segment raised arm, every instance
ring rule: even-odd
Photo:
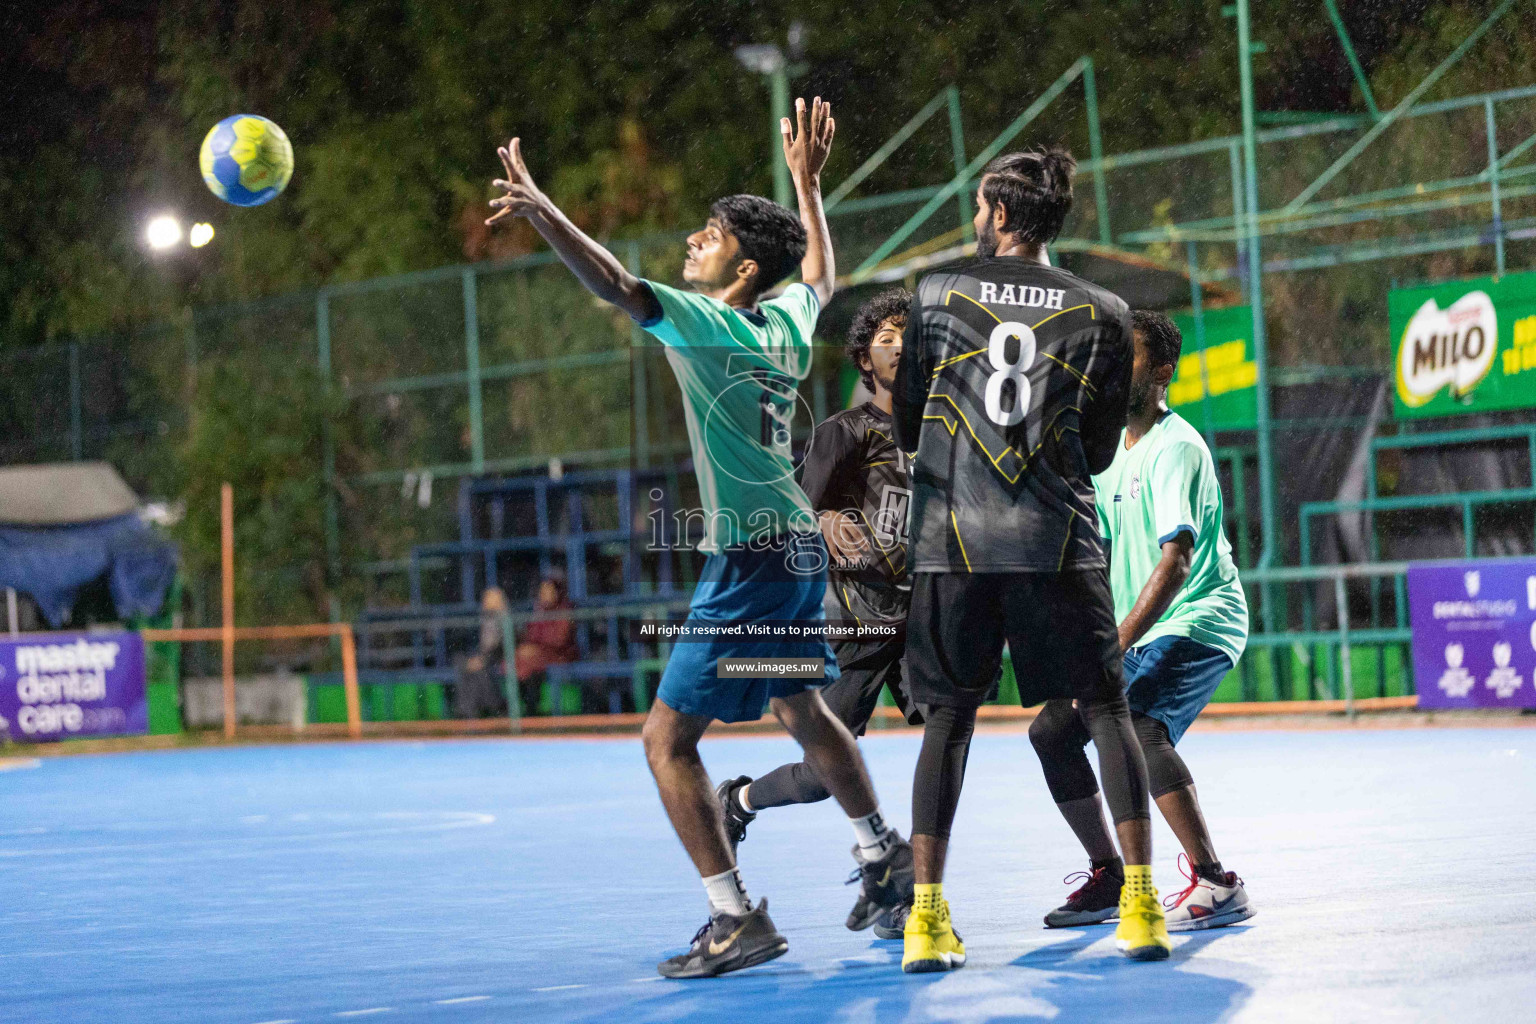
[[[800,218],[807,234],[807,250],[801,266],[802,280],[815,291],[823,307],[831,297],[835,288],[835,267],[832,245],[823,207],[819,175],[829,154],[835,127],[829,104],[816,97],[808,113],[803,97],[796,100],[796,125],[787,117],[780,121],[784,155],[795,184]]]
[[[485,222],[491,226],[514,217],[524,217],[551,246],[562,261],[594,295],[619,307],[637,320],[645,320],[654,314],[653,299],[641,280],[627,270],[614,255],[583,232],[536,186],[521,156],[519,138],[512,138],[508,146],[497,149],[508,178],[492,182],[507,193],[489,204],[499,210]]]

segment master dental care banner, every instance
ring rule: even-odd
[[[1433,417],[1461,413],[1536,407],[1536,272],[1394,290],[1389,295],[1390,332],[1394,347],[1395,415],[1399,418]]]
[[[0,731],[14,742],[36,742],[85,737],[146,733],[148,724],[143,639],[135,632],[31,634],[0,639]]]
[[[1411,624],[1414,677],[1420,709],[1485,708],[1536,708],[1536,573],[1536,559],[1470,562],[1410,566],[1407,577]]]

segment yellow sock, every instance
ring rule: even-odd
[[[1126,864],[1124,870],[1124,885],[1123,892],[1128,896],[1150,895],[1154,890],[1152,882],[1152,874],[1150,865],[1142,865]]]
[[[940,907],[943,898],[942,889],[942,883],[925,884],[919,883],[914,885],[914,899],[913,910],[926,910],[937,911]]]

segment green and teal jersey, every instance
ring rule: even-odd
[[[685,417],[706,527],[700,550],[708,553],[786,532],[817,533],[816,515],[796,480],[790,442],[793,419],[802,408],[797,385],[808,375],[812,362],[812,335],[821,306],[815,291],[803,284],[792,285],[779,297],[759,303],[755,309],[736,309],[713,298],[646,281],[656,300],[657,314],[640,325],[666,346],[668,360],[683,393]]]
[[[1127,450],[1123,430],[1115,458],[1105,472],[1093,478],[1100,525],[1110,545],[1110,576],[1117,622],[1125,620],[1162,555],[1161,546],[1185,532],[1193,541],[1191,573],[1168,609],[1138,642],[1138,646],[1164,636],[1184,636],[1225,652],[1236,662],[1246,645],[1249,618],[1246,601],[1223,527],[1223,503],[1216,466],[1202,436],[1181,416],[1169,411],[1132,447]]]

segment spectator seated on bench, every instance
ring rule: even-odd
[[[514,653],[517,678],[525,715],[539,712],[538,697],[551,667],[576,662],[580,656],[576,638],[576,624],[572,619],[556,617],[543,618],[536,616],[523,629]],[[558,576],[551,576],[540,583],[535,607],[537,611],[555,612],[571,610],[573,606],[569,600],[564,579]]]

